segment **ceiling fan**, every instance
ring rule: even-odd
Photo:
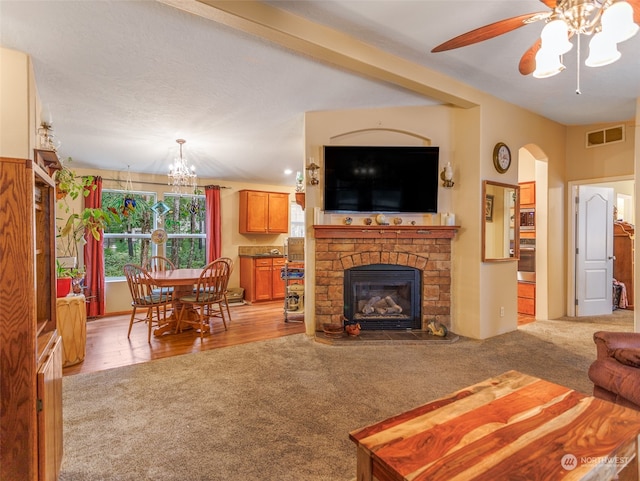
[[[640,0],[539,0],[552,10],[527,14],[498,21],[455,37],[432,49],[432,53],[450,50],[478,43],[504,34],[531,23],[544,20],[546,24],[537,40],[522,56],[519,65],[519,70],[522,75],[532,74],[538,78],[548,77],[556,74],[564,69],[560,56],[572,49],[571,37],[577,34],[578,52],[579,56],[580,35],[595,35],[590,43],[590,55],[585,63],[589,66],[602,66],[611,63],[621,57],[615,45],[633,36],[637,32],[640,21]]]

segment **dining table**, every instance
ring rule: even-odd
[[[168,332],[175,332],[177,326],[178,314],[182,306],[179,299],[192,293],[195,285],[198,281],[203,270],[202,268],[181,268],[169,270],[150,272],[147,272],[157,286],[163,288],[173,288],[173,311],[167,323],[162,325],[154,331],[154,336],[161,336]],[[189,309],[184,315],[189,316],[197,316],[197,314],[193,309]]]

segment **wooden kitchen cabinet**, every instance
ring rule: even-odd
[[[530,182],[523,182],[518,184],[520,187],[520,205],[534,207],[536,202],[535,191],[535,180]]]
[[[239,216],[239,232],[243,234],[274,234],[287,233],[289,229],[289,194],[285,193],[281,193],[247,190],[241,190],[239,193],[239,205],[240,209]]]
[[[285,282],[281,278],[281,270],[284,265],[285,261],[284,257],[260,257],[240,256],[240,287],[244,288],[245,292],[245,300],[248,302],[257,302],[284,299],[285,295]]]
[[[58,162],[53,151],[43,152],[35,151],[35,160],[0,157],[0,204],[3,208],[0,212],[0,253],[0,272],[7,274],[0,286],[0,371],[2,375],[2,409],[0,413],[0,438],[2,442],[2,460],[0,464],[0,479],[15,481],[53,481],[57,479],[63,456],[62,395],[62,343],[57,329],[55,269],[55,186],[46,154],[53,158],[53,164]]]
[[[528,282],[518,282],[518,314],[524,314],[534,316],[535,314],[535,284]]]

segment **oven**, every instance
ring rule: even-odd
[[[520,231],[529,232],[535,231],[535,208],[520,208]]]
[[[531,238],[522,238],[520,241],[520,257],[518,263],[518,280],[523,281],[535,282],[535,239]]]

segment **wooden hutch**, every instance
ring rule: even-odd
[[[52,173],[60,166],[55,152],[35,150],[34,160],[0,157],[0,253],[0,271],[2,275],[0,286],[0,382],[2,407],[0,417],[1,460],[0,465],[0,479],[14,481],[57,480],[63,454],[62,417],[62,344],[57,330],[56,309],[55,242],[55,189]]]

